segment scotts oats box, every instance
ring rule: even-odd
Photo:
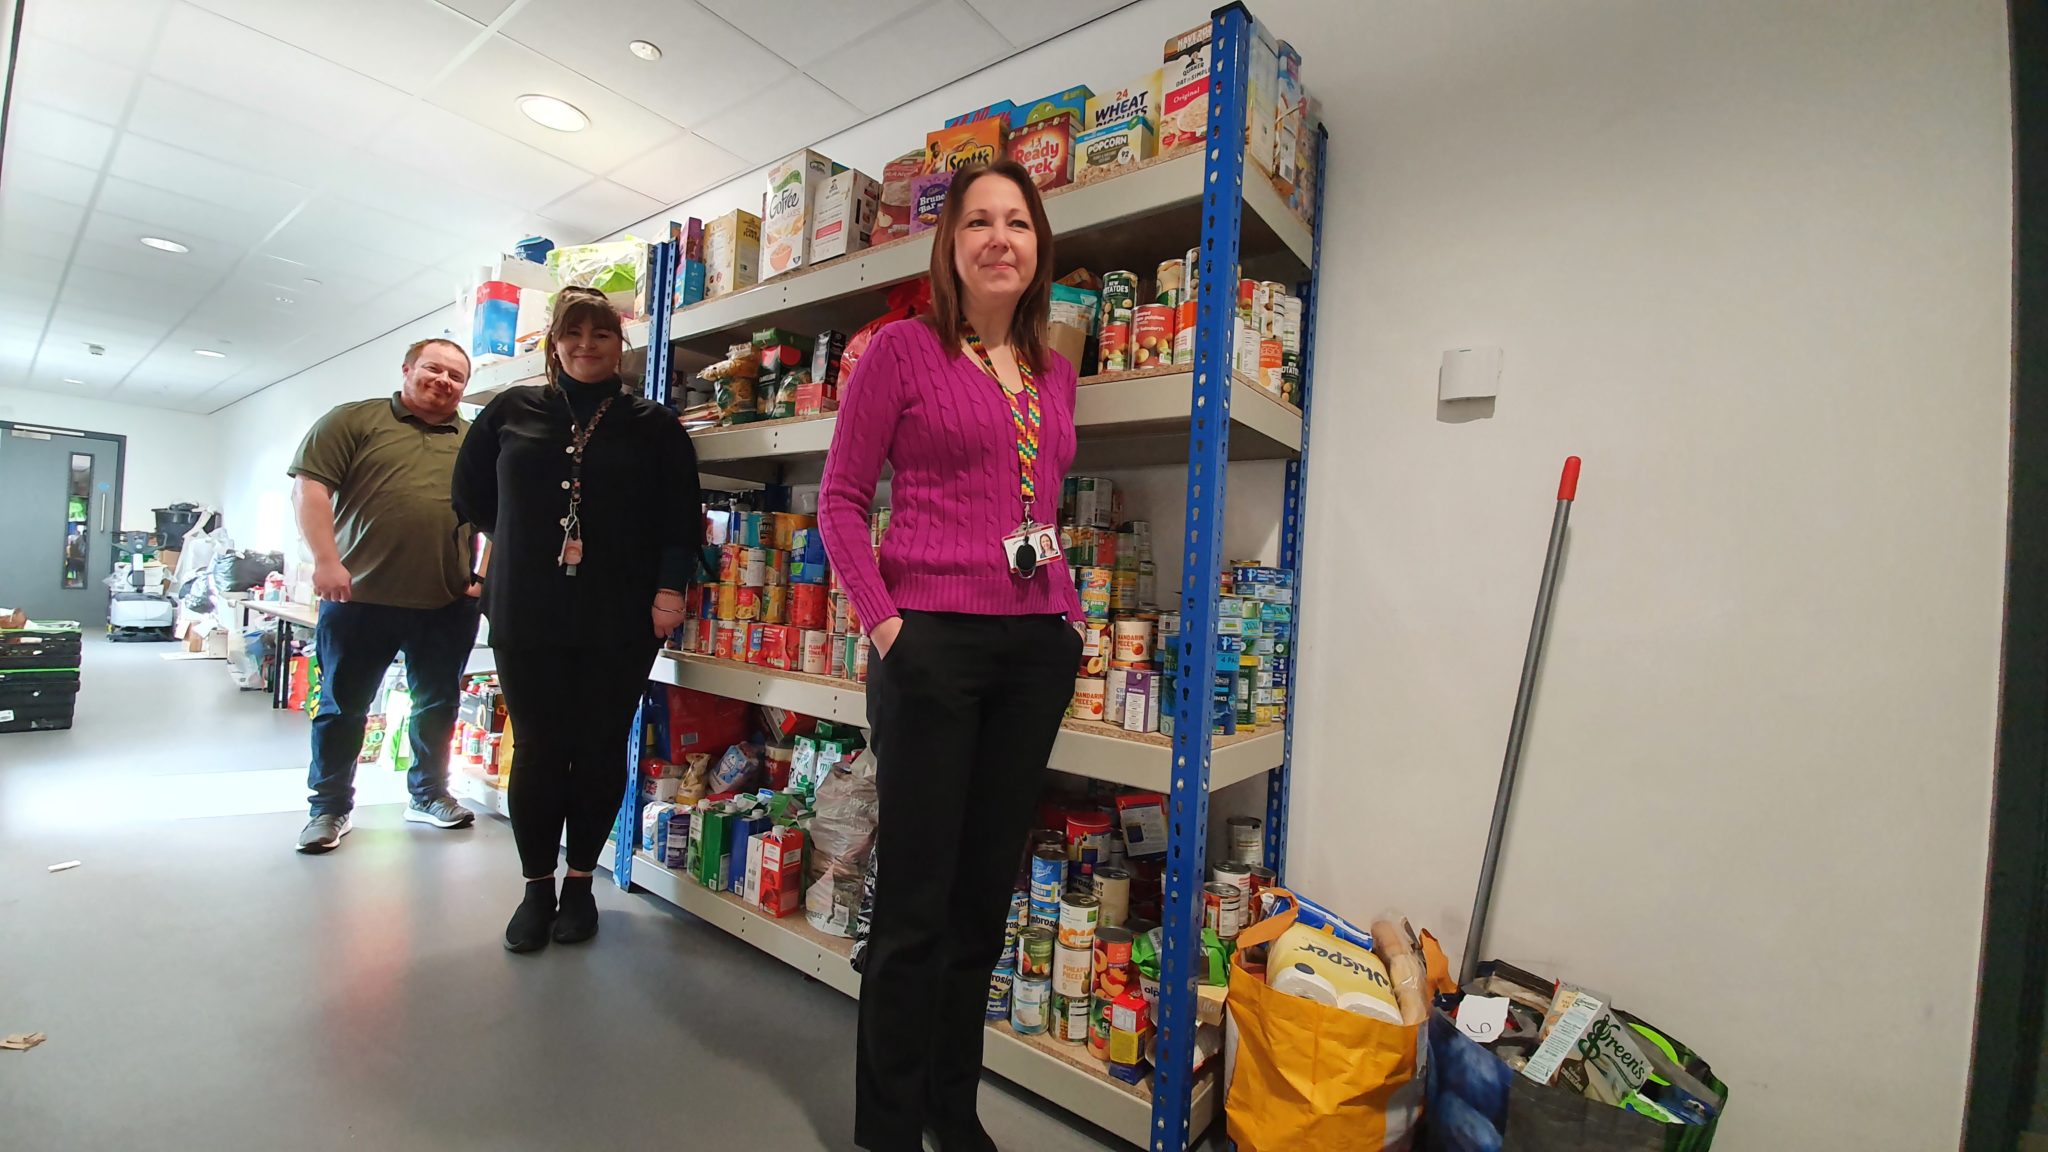
[[[1067,185],[1073,180],[1075,167],[1075,114],[1064,112],[1057,116],[1031,123],[1011,134],[1008,145],[1008,155],[1028,171],[1035,186],[1043,192]]]
[[[1206,22],[1165,42],[1161,109],[1158,124],[1158,148],[1162,153],[1202,141],[1206,137],[1210,65],[1211,27]]]
[[[1008,125],[1007,115],[1003,115],[946,127],[928,134],[924,168],[926,174],[950,173],[971,164],[989,164],[1005,154],[1005,142]]]
[[[1084,134],[1095,132],[1106,126],[1125,123],[1133,119],[1141,119],[1155,132],[1162,101],[1163,69],[1155,69],[1125,88],[1088,99],[1081,130]]]
[[[769,167],[765,209],[761,230],[762,281],[797,270],[809,262],[809,237],[817,199],[827,179],[846,168],[807,148]]]

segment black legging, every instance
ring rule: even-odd
[[[593,871],[621,805],[630,775],[638,769],[628,761],[632,717],[644,691],[656,644],[651,636],[647,644],[624,648],[521,647],[495,650],[496,668],[505,696],[514,742],[512,777],[508,787],[512,824],[525,878],[553,875],[567,824],[567,866],[575,872]]]

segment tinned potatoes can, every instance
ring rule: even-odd
[[[1134,369],[1148,368],[1174,363],[1174,308],[1163,303],[1139,306],[1134,310],[1133,343],[1130,355],[1130,366]]]

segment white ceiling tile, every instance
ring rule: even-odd
[[[937,0],[910,19],[878,31],[847,51],[830,56],[807,70],[809,75],[872,116],[933,90],[1011,53],[1012,47],[961,0]],[[872,61],[884,58],[914,59],[924,63],[920,68],[876,68]]]
[[[494,20],[510,6],[513,0],[437,0],[442,6],[463,14],[483,24],[487,24]]]
[[[0,170],[0,188],[9,191],[24,191],[78,205],[89,204],[99,175],[96,170],[84,168],[36,153],[16,154],[9,150],[5,157],[4,170]]]
[[[1017,48],[1025,48],[1041,43],[1095,18],[1129,5],[1133,0],[1034,0],[1026,5],[1009,0],[969,0],[980,14]]]
[[[45,104],[105,124],[118,124],[137,73],[52,41],[23,35],[12,92],[13,98]]]
[[[328,194],[412,221],[417,224],[467,239],[486,240],[495,245],[509,245],[521,237],[514,234],[527,214],[526,209],[450,185],[442,174],[381,156],[356,153],[348,173],[327,185]]]
[[[127,68],[141,68],[152,49],[159,21],[171,6],[171,0],[59,0],[27,4],[24,10],[24,36],[51,41]]]
[[[114,141],[114,130],[108,126],[53,107],[23,100],[10,109],[7,127],[6,149],[10,157],[25,152],[40,154],[83,167],[96,170],[104,164]]]
[[[347,247],[389,263],[392,273],[372,279],[393,280],[422,266],[440,262],[461,244],[458,239],[376,210],[328,196],[315,198],[295,217],[286,232],[310,233],[323,237],[331,248]]]
[[[349,166],[350,148],[306,125],[154,77],[146,77],[128,123],[129,133],[299,186],[315,187]]]
[[[566,228],[566,234],[554,236],[558,244],[584,243],[602,238],[635,224],[663,210],[668,205],[609,181],[599,180],[542,209],[540,214]]]
[[[110,175],[259,216],[281,218],[306,198],[310,189],[288,181],[253,172],[130,133],[121,139],[108,170]]]
[[[5,260],[0,260],[0,289],[10,289],[15,291],[46,290],[52,295],[64,280],[65,264],[62,260],[25,254],[18,255],[10,253]]]
[[[157,281],[176,283],[211,283],[236,263],[245,246],[211,241],[196,234],[185,239],[190,251],[180,254],[163,252],[141,244],[140,237],[158,234],[161,226],[127,216],[102,207],[87,215],[78,259],[85,260],[88,249],[95,249],[92,265],[110,271],[133,274]],[[95,250],[101,248],[108,250],[103,256]]]
[[[780,83],[757,100],[714,117],[693,130],[714,145],[742,158],[752,166],[770,162],[851,126],[862,117],[856,108],[807,76],[796,75]]]
[[[173,12],[149,72],[163,79],[315,129],[344,144],[356,144],[374,135],[406,106],[410,99],[401,91],[217,15],[181,3]]]
[[[500,36],[491,38],[427,98],[437,105],[591,172],[604,171],[673,137],[680,126],[519,44]],[[574,105],[589,118],[589,125],[579,132],[561,132],[542,127],[521,114],[516,101],[524,94],[550,95]]]
[[[687,132],[667,144],[637,156],[608,175],[612,181],[670,206],[748,169],[747,162],[692,133]]]
[[[462,188],[517,207],[531,209],[556,199],[591,179],[592,173],[441,107],[415,101],[402,118],[368,147],[378,156],[425,171],[424,178],[441,185]],[[547,131],[521,118],[521,122],[537,131]]]
[[[190,309],[194,295],[164,291],[159,284],[76,263],[64,281],[61,299],[66,306],[77,305],[106,310],[112,314],[127,316],[134,323],[164,328],[175,322]]]
[[[330,230],[331,215],[342,211],[330,201],[327,209],[321,209],[317,203],[310,211],[296,218],[263,247],[264,253],[294,261],[310,270],[309,274],[324,281],[339,277],[378,284],[388,284],[416,271],[420,264],[395,258],[357,244],[354,237],[336,234]]]
[[[211,241],[224,248],[239,251],[255,246],[285,215],[251,213],[151,187],[117,177],[107,177],[102,187],[97,210],[138,221],[148,227],[147,235],[166,237],[191,246],[200,246],[202,241]]]
[[[764,90],[789,71],[775,53],[749,37],[692,0],[530,0],[502,27],[503,34],[682,126],[738,104]],[[644,61],[628,52],[630,40],[648,40],[665,50],[660,61]]]
[[[220,16],[282,42],[305,49],[326,60],[406,92],[420,94],[483,30],[473,21],[426,0],[271,0],[186,0]]]
[[[864,36],[886,26],[900,26],[905,15],[927,0],[863,0],[857,4],[830,0],[702,0],[709,9],[793,65],[803,68],[844,50]]]
[[[0,230],[4,230],[4,239],[0,239],[0,262],[10,261],[21,255],[32,255],[59,260],[68,260],[71,243],[84,221],[86,209],[81,205],[17,189],[0,190]]]

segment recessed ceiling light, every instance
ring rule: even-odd
[[[550,129],[563,132],[577,132],[588,126],[590,120],[583,112],[567,102],[555,97],[528,93],[519,97],[517,103],[521,112],[534,122]]]
[[[275,301],[284,305],[292,305],[296,302],[291,298],[283,296],[275,296]]]
[[[73,378],[64,378],[63,382],[67,384],[76,385],[81,385],[85,383],[81,379]]]
[[[208,358],[225,358],[226,353],[209,349],[193,349],[195,355]]]
[[[175,241],[153,236],[142,236],[139,241],[145,246],[162,251],[175,254],[183,254],[191,251],[187,245]]]
[[[313,278],[304,278],[303,283],[307,285],[317,287],[323,284],[321,280]]]
[[[661,59],[662,51],[658,45],[646,40],[633,40],[628,46],[630,52],[641,59],[652,62]]]

